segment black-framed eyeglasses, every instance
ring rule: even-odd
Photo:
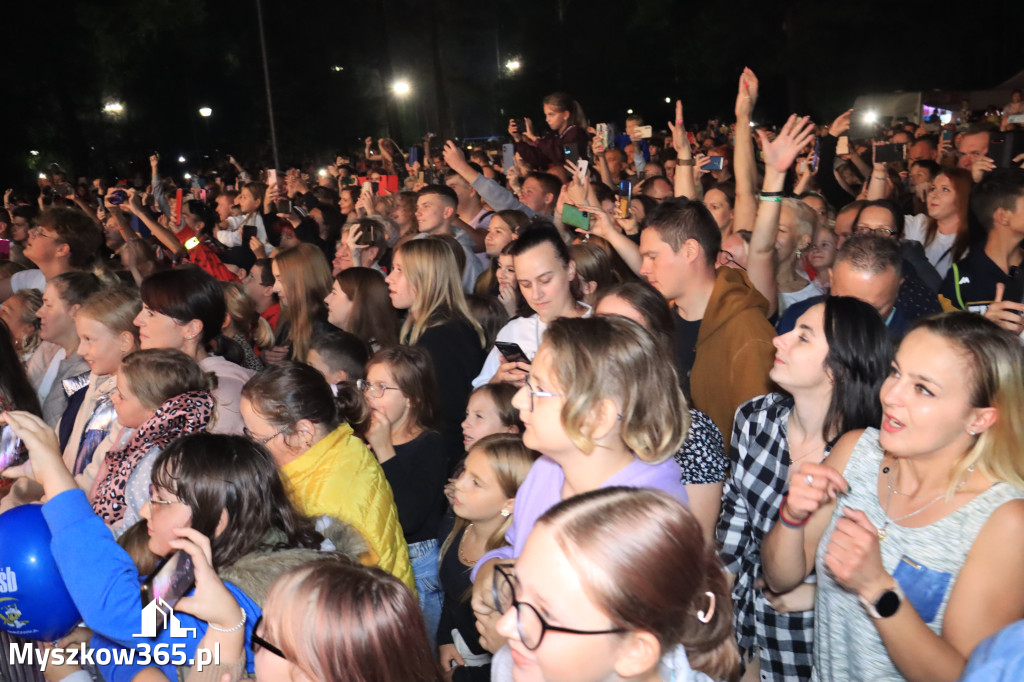
[[[534,390],[530,382],[529,376],[525,380],[525,385],[530,397],[530,411],[534,411],[534,400],[535,396],[540,398],[557,397],[564,397],[564,394],[553,393],[551,392]]]
[[[397,387],[392,387],[388,386],[383,383],[379,383],[373,384],[364,379],[359,379],[356,383],[357,389],[372,398],[381,398],[387,390],[395,390],[400,391],[401,389]]]
[[[288,426],[284,426],[268,437],[260,439],[255,436],[247,427],[243,427],[243,435],[255,443],[266,446],[269,442],[288,429]]]
[[[518,601],[515,596],[514,577],[511,572],[501,566],[496,566],[492,587],[492,595],[495,608],[500,613],[504,613],[511,607],[516,608],[516,626],[521,641],[528,650],[536,650],[541,644],[545,635],[548,631],[579,635],[594,635],[623,633],[629,631],[623,628],[616,628],[594,631],[587,631],[553,626],[547,623],[533,606],[527,603]]]
[[[282,651],[277,647],[256,633],[264,619],[262,614],[256,621],[251,632],[250,648],[254,655],[259,648],[263,648],[275,655],[285,660],[288,660]]]

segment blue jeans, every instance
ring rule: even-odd
[[[443,602],[443,593],[438,576],[439,544],[436,539],[430,539],[409,545],[409,553],[419,599],[432,649],[436,649],[436,636],[441,614]]]

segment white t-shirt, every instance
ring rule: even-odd
[[[931,244],[925,246],[925,254],[930,263],[934,266],[940,277],[944,279],[952,263],[952,247],[956,237],[956,233],[946,234],[937,231]],[[906,216],[904,234],[906,240],[918,241],[924,246],[928,219],[927,214],[918,214],[913,216]]]
[[[215,238],[227,247],[248,246],[242,244],[242,227],[250,225],[256,225],[256,235],[259,241],[265,245],[268,243],[268,239],[262,216],[257,212],[248,217],[244,216],[229,216],[228,221],[229,229],[215,229],[214,234]]]
[[[36,289],[42,292],[45,290],[47,281],[40,269],[33,269],[16,272],[10,279],[13,293],[26,289]]]

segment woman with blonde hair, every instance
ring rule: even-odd
[[[273,291],[278,295],[282,308],[281,319],[277,331],[276,346],[265,354],[267,364],[278,362],[286,357],[299,361],[305,361],[313,335],[331,329],[328,324],[324,299],[331,291],[332,283],[331,269],[322,251],[314,245],[303,242],[292,248],[279,251],[272,260],[272,270],[275,280]]]
[[[220,285],[224,293],[227,310],[228,322],[223,331],[224,336],[238,345],[241,349],[244,356],[239,364],[248,369],[259,371],[265,366],[256,354],[254,348],[269,348],[274,344],[275,338],[274,332],[268,321],[261,316],[243,285],[237,282],[227,282],[221,281]]]
[[[450,471],[463,454],[461,427],[473,380],[483,364],[485,351],[485,333],[469,311],[462,288],[461,275],[453,250],[440,239],[428,238],[412,240],[399,246],[395,251],[392,270],[386,280],[394,308],[409,311],[400,332],[400,342],[424,347],[430,355],[436,372],[441,396],[441,432],[445,437]]]
[[[1024,353],[1017,337],[976,313],[955,312],[923,319],[904,338],[880,393],[883,416],[879,429],[854,430],[841,437],[823,463],[804,461],[793,470],[788,495],[781,498],[777,522],[762,542],[764,576],[769,589],[780,594],[797,586],[814,569],[817,574],[813,679],[876,680],[953,680],[959,677],[969,656],[980,641],[1024,616],[1024,588],[1017,569],[1024,554],[1024,464],[1019,455],[1024,436]]]

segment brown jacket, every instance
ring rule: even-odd
[[[771,392],[768,374],[773,365],[775,350],[771,342],[776,332],[767,319],[768,303],[741,271],[722,266],[717,272],[715,285],[699,329],[695,358],[690,378],[693,407],[706,413],[720,429],[727,451],[730,447],[734,415],[739,406],[747,400]]]

